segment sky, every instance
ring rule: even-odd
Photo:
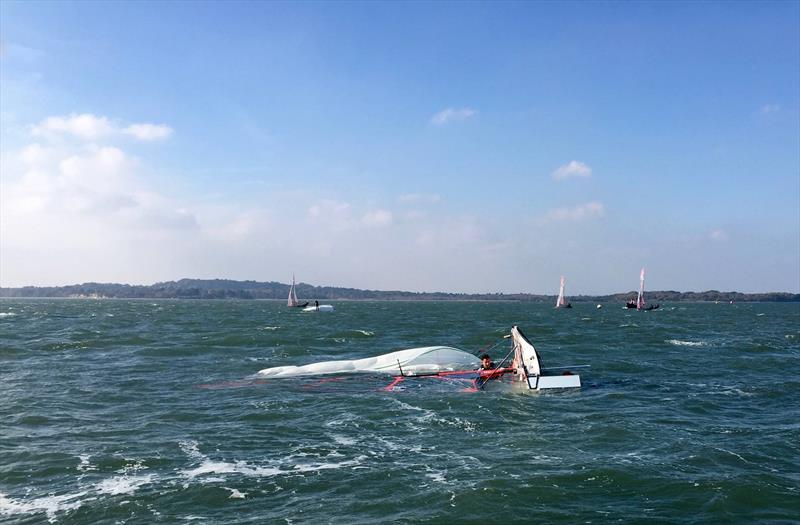
[[[800,2],[90,2],[0,2],[0,286],[49,286],[91,282],[149,284],[186,277],[291,282],[370,289],[419,291],[557,293],[560,276],[565,276],[567,295],[615,293],[637,289],[640,268],[647,268],[647,289],[687,291],[800,292]]]

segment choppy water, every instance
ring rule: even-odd
[[[21,523],[490,523],[632,523],[798,523],[800,494],[800,304],[676,304],[650,313],[580,304],[566,312],[543,305],[504,303],[338,303],[334,314],[303,314],[277,302],[245,301],[4,300],[0,302],[0,522]],[[589,364],[581,391],[539,394],[466,392],[432,383],[394,392],[383,392],[386,380],[240,382],[263,367],[362,357],[410,347],[442,344],[475,351],[498,340],[514,323],[522,327],[549,365]]]

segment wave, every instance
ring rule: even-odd
[[[199,452],[197,442],[183,442],[180,446],[190,458],[199,461],[199,465],[193,468],[181,470],[181,474],[185,477],[190,479],[205,477],[210,474],[236,474],[248,477],[272,477],[282,475],[288,475],[359,466],[366,460],[366,456],[359,456],[353,459],[337,462],[325,461],[313,462],[299,461],[295,462],[299,457],[291,455],[276,461],[272,464],[263,465],[253,464],[243,461],[216,461]],[[217,478],[210,478],[206,481],[221,481]],[[304,457],[305,453],[299,456]]]
[[[697,347],[704,346],[707,344],[703,342],[691,341],[684,341],[675,339],[671,339],[664,342],[677,346],[684,346]]]
[[[36,498],[26,501],[13,499],[0,492],[0,516],[9,516],[44,513],[51,524],[57,521],[57,514],[78,509],[88,502],[96,501],[100,496],[112,496],[135,493],[140,487],[151,484],[155,481],[155,474],[136,474],[135,472],[142,466],[138,464],[131,467],[127,467],[121,470],[121,474],[98,481],[84,490],[60,495],[49,495]],[[86,461],[81,455],[81,465]],[[129,474],[132,470],[134,474]]]
[[[57,496],[53,495],[46,496],[27,501],[23,501],[13,500],[0,492],[0,516],[4,515],[11,516],[21,514],[30,514],[45,513],[49,522],[52,523],[56,521],[56,513],[63,512],[80,508],[86,500],[84,497],[88,494],[88,490],[72,494],[66,494]]]
[[[308,454],[302,453],[281,458],[264,465],[238,461],[215,460],[200,452],[196,441],[179,442],[180,448],[194,465],[167,473],[139,472],[147,468],[141,460],[127,465],[110,476],[79,488],[75,492],[22,499],[16,499],[0,491],[0,517],[45,514],[47,521],[53,523],[63,518],[63,514],[76,510],[87,504],[96,502],[102,498],[133,494],[145,486],[193,482],[204,484],[224,482],[231,475],[259,478],[313,473],[344,468],[357,468],[367,462],[367,455],[360,455],[351,459],[336,462],[321,456],[317,461],[309,461]],[[89,456],[80,455],[78,469],[81,473],[78,482],[86,475],[86,471],[97,469],[89,467]],[[234,488],[221,486],[231,492],[229,499],[243,499],[248,495]]]

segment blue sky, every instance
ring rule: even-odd
[[[800,292],[800,2],[608,3],[531,3],[0,2],[0,286],[53,285],[89,281],[144,283],[190,277],[289,281],[292,271],[305,283],[378,289],[557,293],[559,276],[566,275],[568,294],[617,292],[636,288],[640,267],[647,267],[649,289]]]

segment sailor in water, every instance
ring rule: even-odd
[[[495,364],[491,361],[491,357],[487,354],[484,354],[480,356],[481,361],[481,365],[479,370],[491,370],[495,369]]]

